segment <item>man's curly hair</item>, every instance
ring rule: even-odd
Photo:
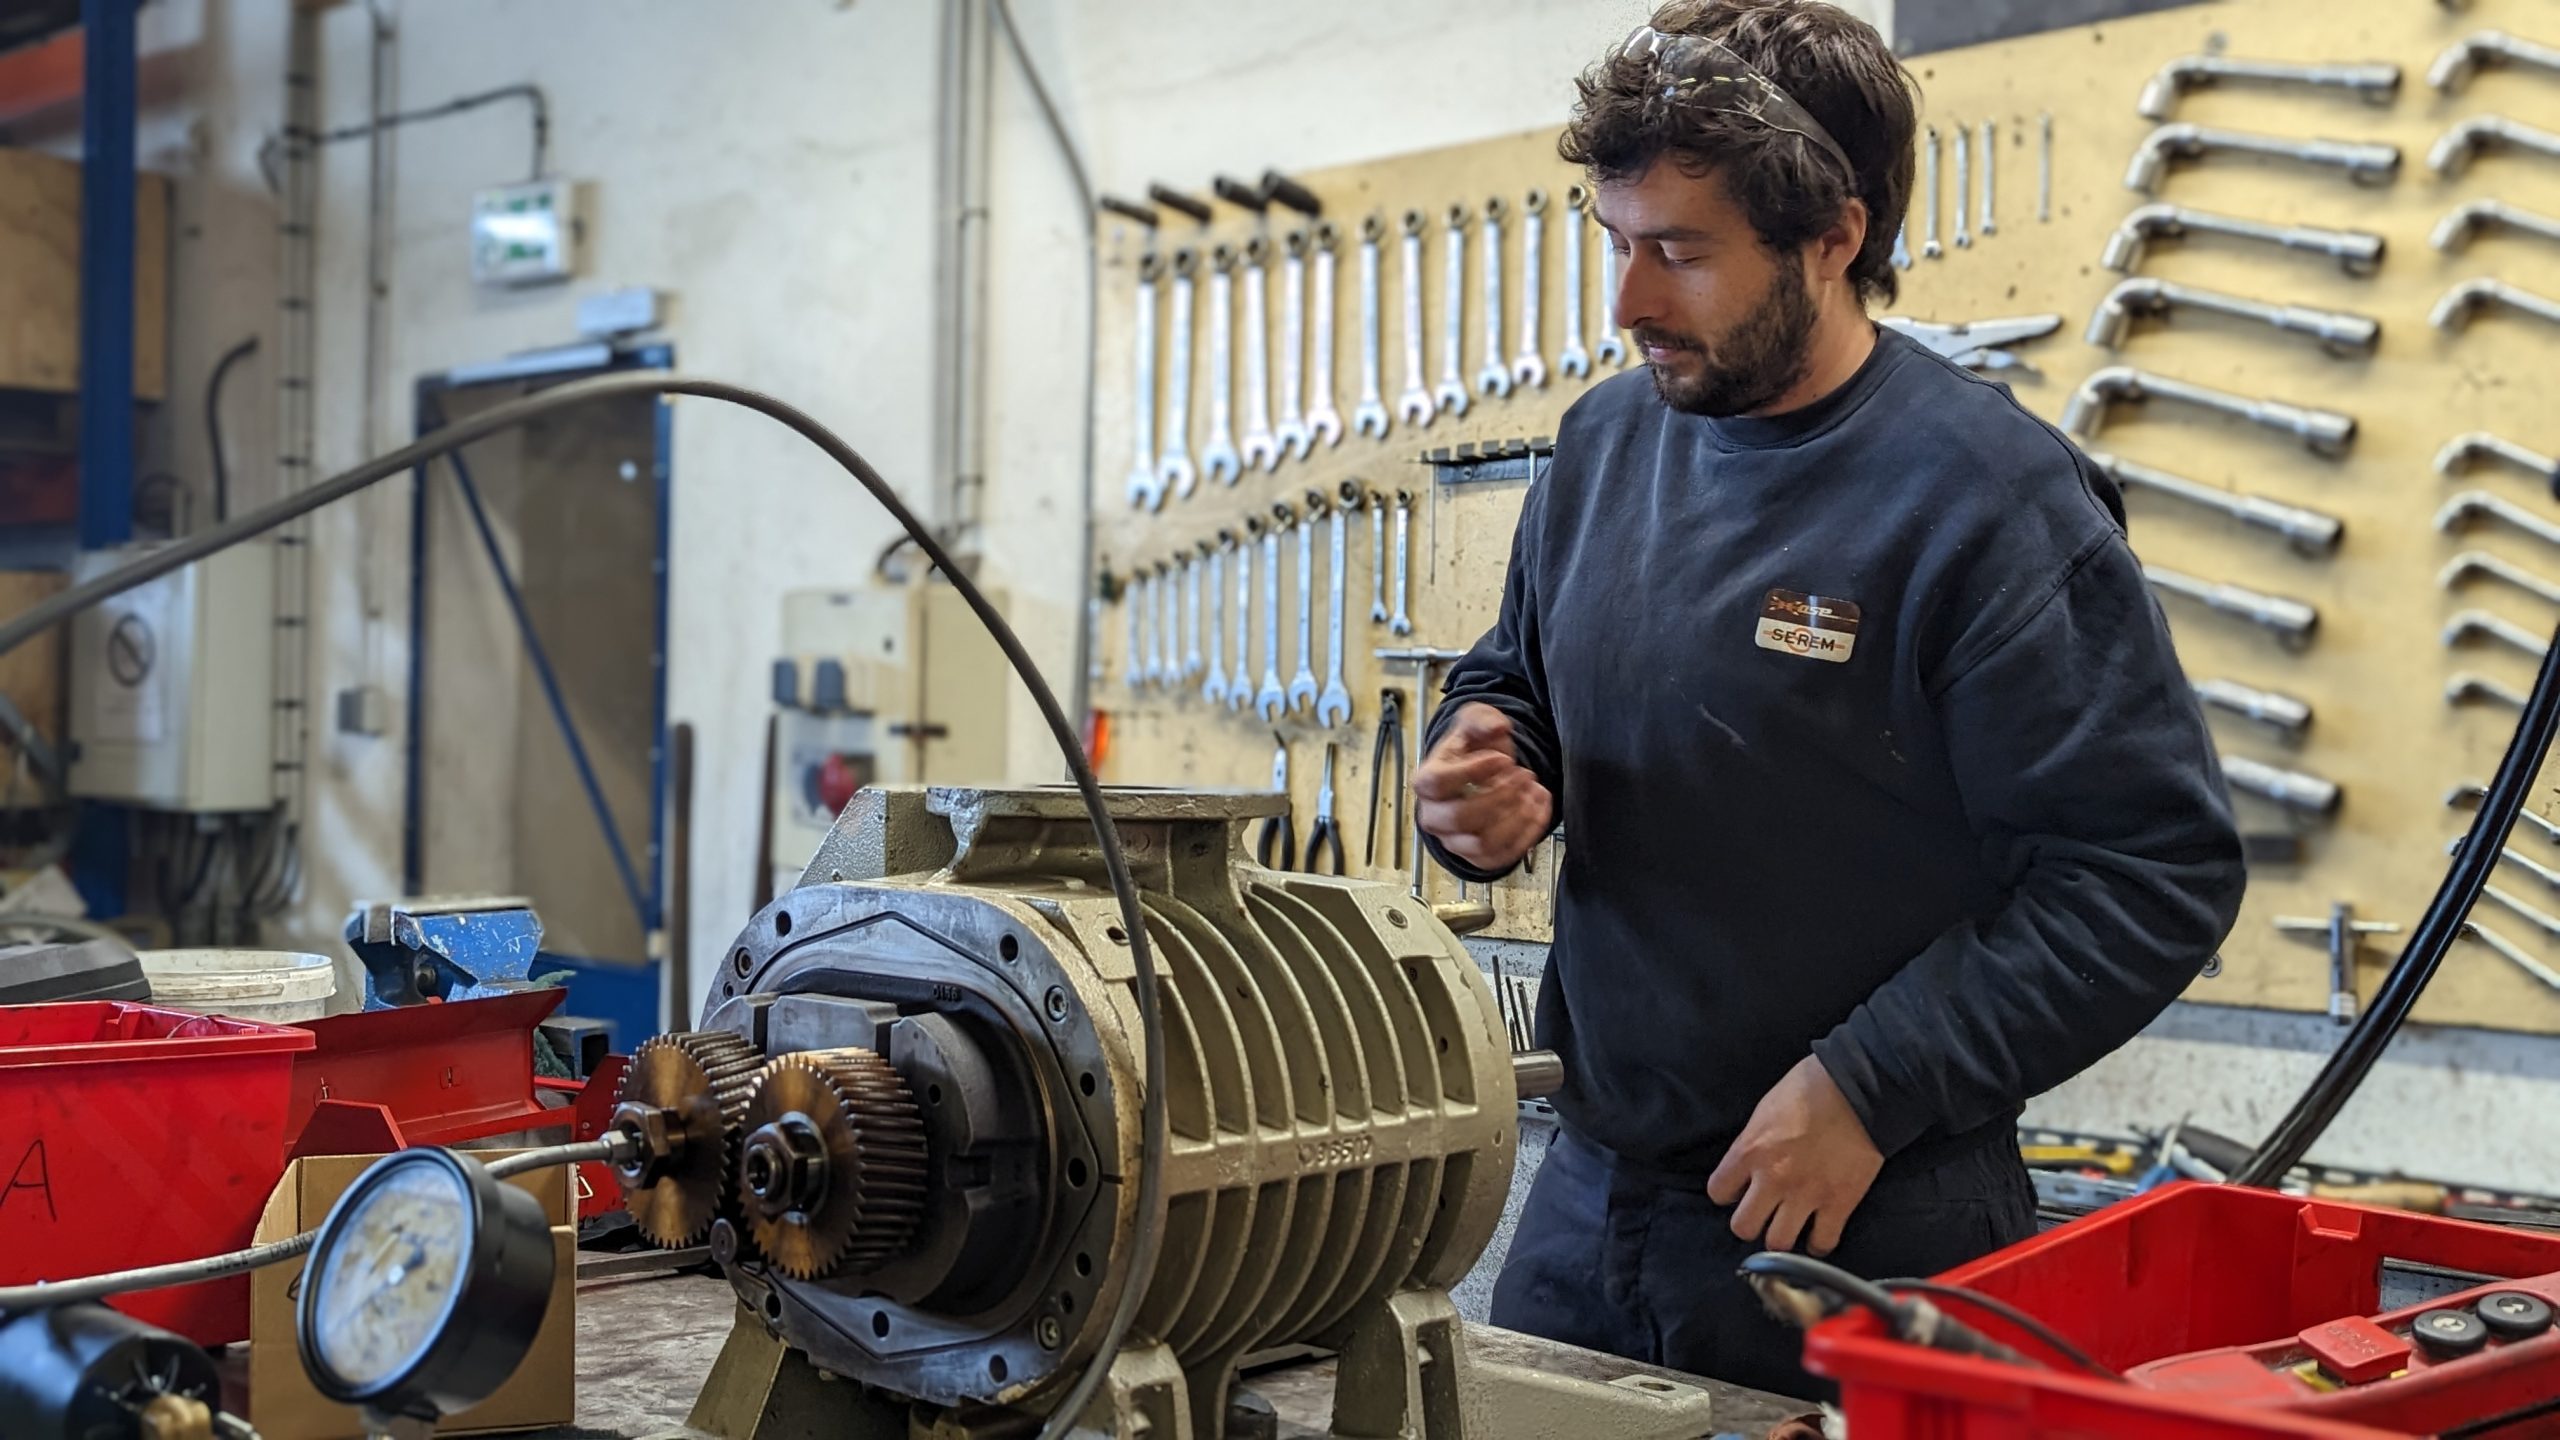
[[[1891,303],[1899,291],[1890,255],[1913,189],[1917,86],[1874,27],[1820,0],[1671,0],[1656,11],[1650,25],[1664,35],[1697,35],[1716,39],[1782,89],[1829,131],[1857,172],[1851,177],[1817,143],[1735,111],[1657,102],[1661,81],[1650,57],[1610,54],[1578,77],[1579,102],[1559,142],[1559,154],[1600,181],[1633,180],[1666,156],[1692,176],[1719,173],[1764,244],[1783,251],[1798,248],[1830,227],[1851,195],[1863,201],[1869,216],[1864,245],[1847,272],[1863,301]]]

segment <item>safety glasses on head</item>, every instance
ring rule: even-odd
[[[1807,139],[1838,164],[1844,179],[1854,187],[1857,170],[1827,130],[1789,94],[1720,41],[1707,36],[1662,33],[1645,24],[1636,28],[1614,52],[1618,61],[1648,64],[1657,80],[1649,93],[1650,104],[1666,107],[1697,108],[1747,115],[1761,124]]]

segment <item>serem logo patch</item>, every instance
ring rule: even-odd
[[[1834,663],[1846,663],[1853,654],[1861,617],[1859,606],[1844,600],[1775,588],[1767,596],[1756,627],[1755,642],[1759,648]]]

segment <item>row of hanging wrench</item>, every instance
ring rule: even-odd
[[[1267,722],[1312,709],[1318,724],[1337,728],[1350,722],[1352,706],[1344,672],[1349,518],[1365,510],[1371,520],[1373,596],[1369,620],[1400,637],[1412,634],[1409,606],[1412,492],[1398,489],[1391,498],[1357,480],[1344,480],[1334,494],[1306,490],[1303,507],[1275,502],[1269,517],[1246,516],[1241,534],[1230,528],[1169,559],[1136,567],[1122,590],[1124,682],[1133,693],[1151,689],[1182,691],[1197,683],[1203,701],[1235,711],[1253,706]],[[1297,543],[1297,664],[1291,681],[1282,683],[1280,551],[1284,537],[1294,532]],[[1315,529],[1321,520],[1327,527],[1330,564],[1327,600],[1328,667],[1320,688],[1314,669]],[[1250,652],[1255,548],[1262,563],[1262,670],[1257,684]],[[1393,611],[1388,610],[1387,511],[1394,509]],[[1231,625],[1234,638],[1234,669],[1226,664],[1224,637]],[[1229,567],[1234,570],[1232,605],[1225,603]]]
[[[1220,242],[1207,255],[1206,441],[1193,450],[1195,290],[1203,260],[1195,247],[1141,258],[1134,302],[1133,457],[1125,488],[1131,506],[1151,510],[1194,493],[1202,476],[1232,486],[1248,468],[1270,471],[1342,442],[1346,424],[1336,402],[1336,258],[1343,238],[1330,220],[1283,234],[1276,413],[1271,382],[1270,241],[1259,234],[1239,247]],[[1358,242],[1357,355],[1361,386],[1349,420],[1352,433],[1383,441],[1395,422],[1426,428],[1440,413],[1463,417],[1472,403],[1463,354],[1468,236],[1477,236],[1483,364],[1474,374],[1474,395],[1497,399],[1546,386],[1549,376],[1542,308],[1550,204],[1544,190],[1532,188],[1522,204],[1516,351],[1505,348],[1505,231],[1511,208],[1503,196],[1490,197],[1479,215],[1456,203],[1445,212],[1438,384],[1427,379],[1424,254],[1429,221],[1420,210],[1407,210],[1401,220],[1401,303],[1405,384],[1391,412],[1387,405],[1382,350],[1381,267],[1387,222],[1376,213],[1362,221]],[[1562,218],[1563,333],[1553,372],[1586,379],[1596,364],[1624,366],[1628,349],[1608,315],[1616,287],[1616,254],[1604,236],[1599,249],[1597,336],[1585,345],[1588,192],[1579,183],[1566,189]],[[1161,378],[1157,361],[1160,298],[1171,314],[1163,321],[1167,350]],[[1242,322],[1240,385],[1234,328],[1240,298]]]

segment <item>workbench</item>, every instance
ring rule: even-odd
[[[731,1288],[714,1277],[662,1273],[582,1282],[578,1291],[577,1426],[540,1432],[557,1440],[637,1440],[641,1437],[701,1435],[682,1424],[729,1331],[736,1304]],[[1469,1324],[1469,1340],[1481,1357],[1596,1380],[1643,1372],[1707,1389],[1714,1398],[1716,1431],[1755,1436],[1810,1408],[1802,1402],[1624,1360],[1491,1327]],[[1323,1360],[1257,1374],[1248,1383],[1277,1409],[1282,1439],[1324,1436],[1331,1406],[1333,1361]]]

